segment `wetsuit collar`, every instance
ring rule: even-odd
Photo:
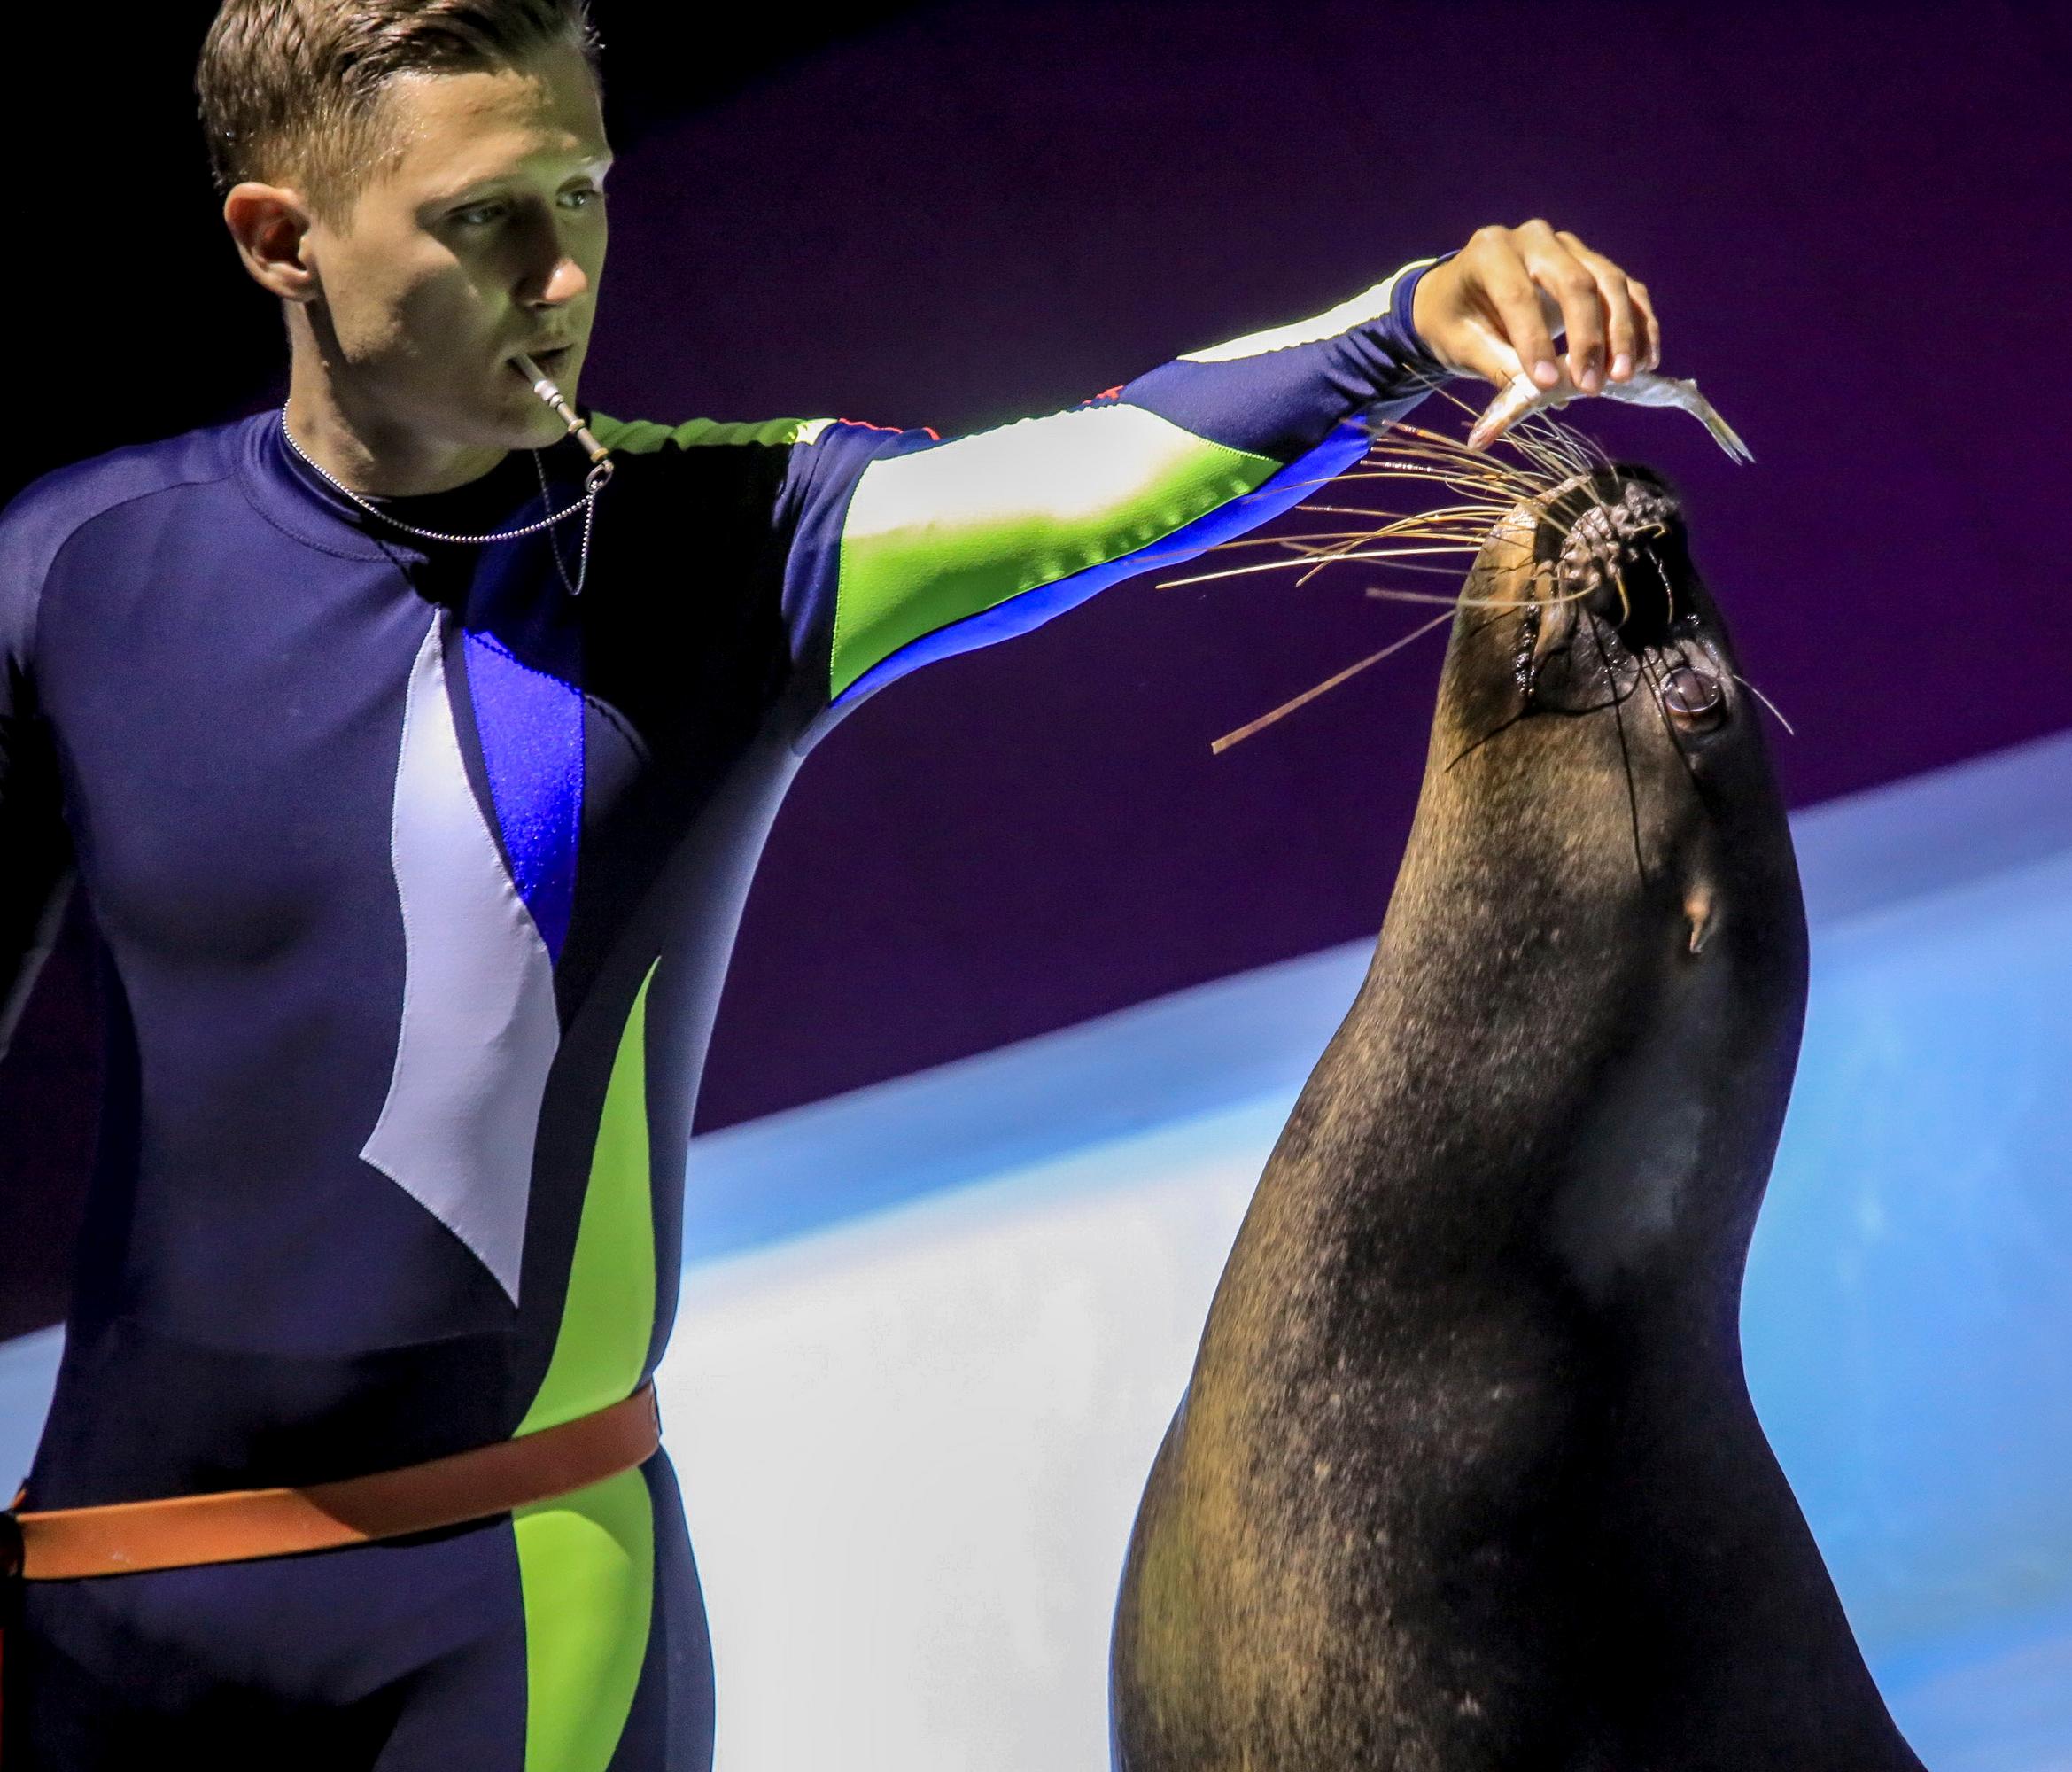
[[[279,409],[271,408],[243,422],[235,440],[239,482],[261,516],[293,538],[335,555],[369,559],[393,558],[399,549],[419,556],[440,547],[391,526],[342,496],[296,456],[282,434]],[[520,525],[544,515],[532,451],[514,450],[485,475],[446,492],[373,500],[384,511],[419,528],[470,534]],[[579,494],[585,464],[580,450],[565,440],[539,451],[539,461],[558,503]]]

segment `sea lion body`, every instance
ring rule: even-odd
[[[1742,1265],[1790,1090],[1806,990],[1804,913],[1784,810],[1716,611],[1691,565],[1674,500],[1644,470],[1618,469],[1520,510],[1480,554],[1453,628],[1419,811],[1370,974],[1302,1092],[1266,1168],[1219,1285],[1190,1385],[1156,1460],[1130,1542],[1115,1622],[1111,1690],[1118,1772],[1920,1772],[1864,1666],[1820,1555],[1749,1403],[1736,1322]]]

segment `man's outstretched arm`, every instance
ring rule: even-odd
[[[1522,229],[1484,229],[1445,263],[1422,260],[1324,314],[1185,355],[1069,410],[953,439],[830,420],[797,427],[781,512],[790,535],[785,602],[804,667],[823,676],[826,710],[808,737],[877,688],[922,664],[1028,630],[1119,579],[1186,558],[1278,515],[1362,457],[1375,426],[1402,416],[1440,375],[1455,370],[1507,380],[1536,361],[1565,324],[1579,377],[1610,354],[1616,379],[1653,359],[1653,321],[1618,269],[1571,239],[1533,223]]]

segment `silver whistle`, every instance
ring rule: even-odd
[[[561,418],[570,433],[585,451],[593,464],[586,482],[593,487],[601,486],[615,470],[608,448],[601,444],[577,413],[556,385],[526,354],[517,354],[513,361],[531,381],[532,391]]]

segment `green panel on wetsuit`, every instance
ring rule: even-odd
[[[634,455],[655,453],[671,442],[683,447],[748,444],[782,446],[801,440],[810,441],[832,421],[826,419],[782,418],[753,423],[727,423],[698,418],[672,427],[652,420],[620,420],[594,413],[590,420],[592,431],[605,447]]]
[[[1205,439],[1148,410],[1117,402],[1052,415],[873,462],[857,482],[842,535],[829,694],[837,696],[867,670],[914,640],[1028,591],[1145,548],[1266,481],[1280,463]]]
[[[528,1698],[524,1772],[604,1772],[631,1709],[645,1655],[652,1613],[654,1519],[645,1478],[633,1469],[574,1494],[517,1511],[513,1519],[526,1624]],[[650,965],[625,1022],[601,1107],[559,1333],[547,1373],[517,1433],[526,1434],[604,1407],[629,1394],[640,1377],[654,1328],[656,1276],[645,1080],[645,1019],[654,968]]]
[[[628,1395],[640,1380],[653,1334],[656,1282],[645,1078],[645,1017],[654,967],[649,967],[627,1019],[604,1094],[556,1342],[540,1387],[516,1431],[522,1436],[601,1409]]]
[[[606,1772],[630,1714],[647,1650],[654,1601],[654,1518],[646,1479],[636,1468],[566,1496],[520,1509],[513,1515],[526,1628],[527,1696],[524,1772]]]

